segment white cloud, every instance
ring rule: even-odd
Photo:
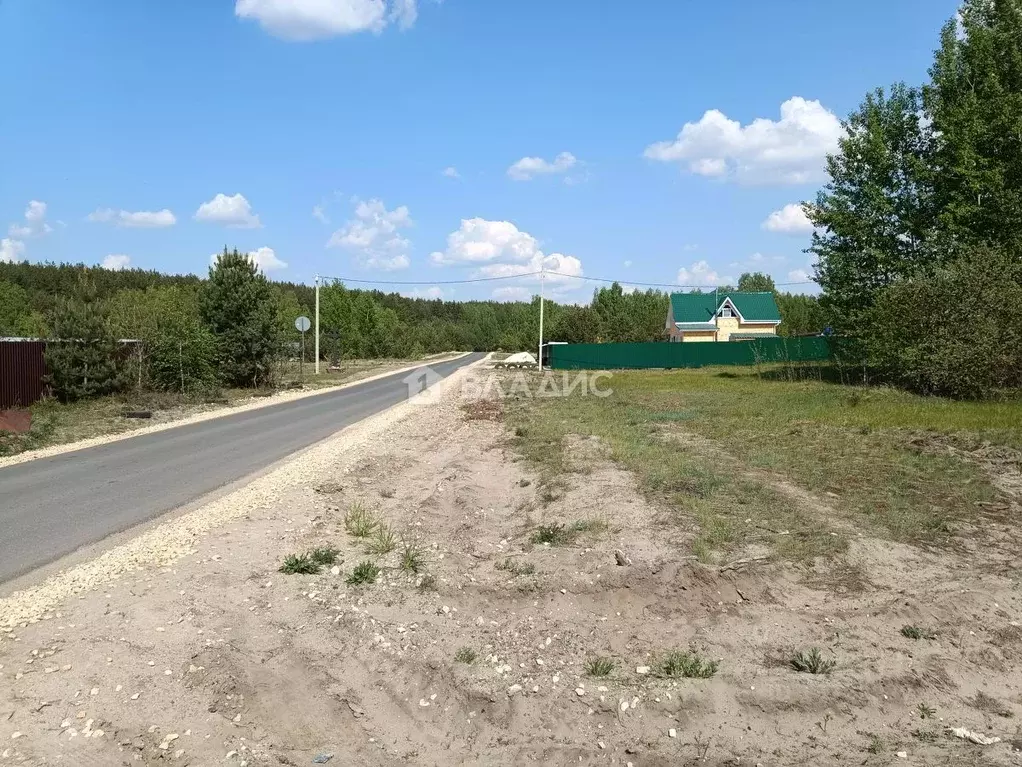
[[[442,175],[448,178],[457,179],[461,178],[459,171],[455,167],[449,166],[442,171]]]
[[[416,287],[410,292],[411,297],[427,299],[444,299],[448,294],[442,287],[434,285],[434,286],[424,287]]]
[[[508,168],[507,175],[512,179],[518,181],[528,181],[539,175],[563,174],[575,167],[578,161],[576,157],[569,152],[562,152],[551,162],[539,157],[523,157]]]
[[[47,203],[36,200],[30,200],[24,212],[24,224],[15,223],[9,226],[8,233],[11,238],[22,239],[34,236],[47,234],[52,232],[52,228],[46,221]]]
[[[527,302],[531,301],[533,292],[524,287],[518,286],[503,286],[493,290],[491,296],[495,300],[499,301],[512,302],[518,301]]]
[[[168,209],[157,211],[141,211],[133,212],[122,210],[117,211],[108,208],[98,209],[87,216],[90,222],[112,223],[121,228],[163,228],[173,226],[177,220],[175,215]]]
[[[718,110],[708,110],[698,122],[685,124],[675,140],[653,143],[645,149],[644,156],[656,161],[685,163],[691,173],[718,178],[728,177],[745,184],[784,184],[807,183],[822,179],[826,154],[836,151],[843,130],[839,119],[818,101],[812,101],[796,96],[781,104],[779,122],[759,117],[744,127]]]
[[[245,254],[249,261],[255,265],[260,271],[265,272],[287,268],[287,263],[278,258],[273,248],[264,246]],[[211,266],[215,266],[217,259],[223,254],[219,253],[215,253],[210,256],[210,262]]]
[[[115,271],[119,271],[128,268],[131,260],[129,256],[120,254],[111,254],[104,258],[101,265],[105,269]]]
[[[431,260],[436,265],[449,265],[479,264],[498,261],[517,263],[527,262],[539,251],[536,239],[527,233],[521,231],[509,221],[491,221],[480,218],[462,220],[460,229],[448,235],[446,251],[431,253]]]
[[[262,228],[259,216],[253,213],[249,201],[240,193],[230,196],[220,193],[211,200],[200,205],[194,217],[197,220],[206,222],[222,224],[232,228]]]
[[[804,269],[796,269],[788,272],[788,282],[804,282],[811,281],[812,279],[811,275]]]
[[[679,269],[677,276],[677,284],[684,286],[714,287],[734,283],[734,278],[730,276],[722,276],[703,259],[692,264],[690,268],[683,267]]]
[[[473,277],[508,278],[520,276],[532,283],[539,283],[538,271],[547,270],[546,282],[554,294],[568,287],[578,287],[578,280],[572,278],[583,276],[583,265],[578,257],[557,253],[546,254],[542,251],[536,238],[507,221],[491,221],[479,218],[462,220],[460,228],[448,235],[446,251],[431,253],[431,261],[436,265],[462,265],[475,266]]]
[[[384,203],[377,198],[367,201],[358,200],[355,209],[355,217],[347,222],[344,227],[335,231],[328,242],[326,247],[339,247],[354,253],[364,267],[390,271],[406,268],[410,265],[409,253],[412,243],[399,231],[413,226],[408,207],[402,206],[388,211]]]
[[[403,29],[410,28],[416,21],[418,12],[417,0],[236,0],[235,13],[238,18],[255,20],[270,34],[289,41],[309,41],[362,32],[381,33],[389,24],[396,24]]]
[[[325,224],[329,224],[329,218],[325,214],[324,207],[321,205],[314,205],[312,211],[312,216],[321,222]]]
[[[24,243],[17,239],[3,238],[0,242],[0,262],[12,262],[19,261],[25,250]]]
[[[785,205],[782,209],[773,212],[761,223],[761,228],[767,231],[790,234],[804,234],[812,232],[813,226],[803,210],[801,204],[794,203]]]
[[[623,263],[624,268],[630,268],[633,262],[630,260],[626,260]]]
[[[254,251],[250,251],[247,255],[250,261],[256,265],[262,272],[266,272],[283,269],[287,267],[287,263],[278,258],[275,252],[272,248],[264,246]]]

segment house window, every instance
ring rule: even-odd
[[[720,311],[719,316],[725,318],[730,318],[734,316],[731,307],[723,307]]]

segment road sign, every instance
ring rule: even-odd
[[[295,326],[297,330],[303,333],[309,330],[311,326],[311,323],[309,318],[305,316],[299,316],[295,321]]]

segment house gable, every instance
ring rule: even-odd
[[[669,315],[677,324],[714,323],[717,315],[722,307],[730,306],[742,323],[780,324],[781,319],[773,292],[747,292],[733,291],[725,293],[671,293]]]

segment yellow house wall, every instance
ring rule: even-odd
[[[713,332],[699,331],[686,331],[683,335],[683,342],[712,342],[715,340],[715,336]]]
[[[730,318],[722,317],[717,318],[718,332],[717,340],[722,341],[728,341],[732,333],[753,333],[766,336],[776,336],[776,327],[769,325],[748,324],[742,323],[735,317]]]

